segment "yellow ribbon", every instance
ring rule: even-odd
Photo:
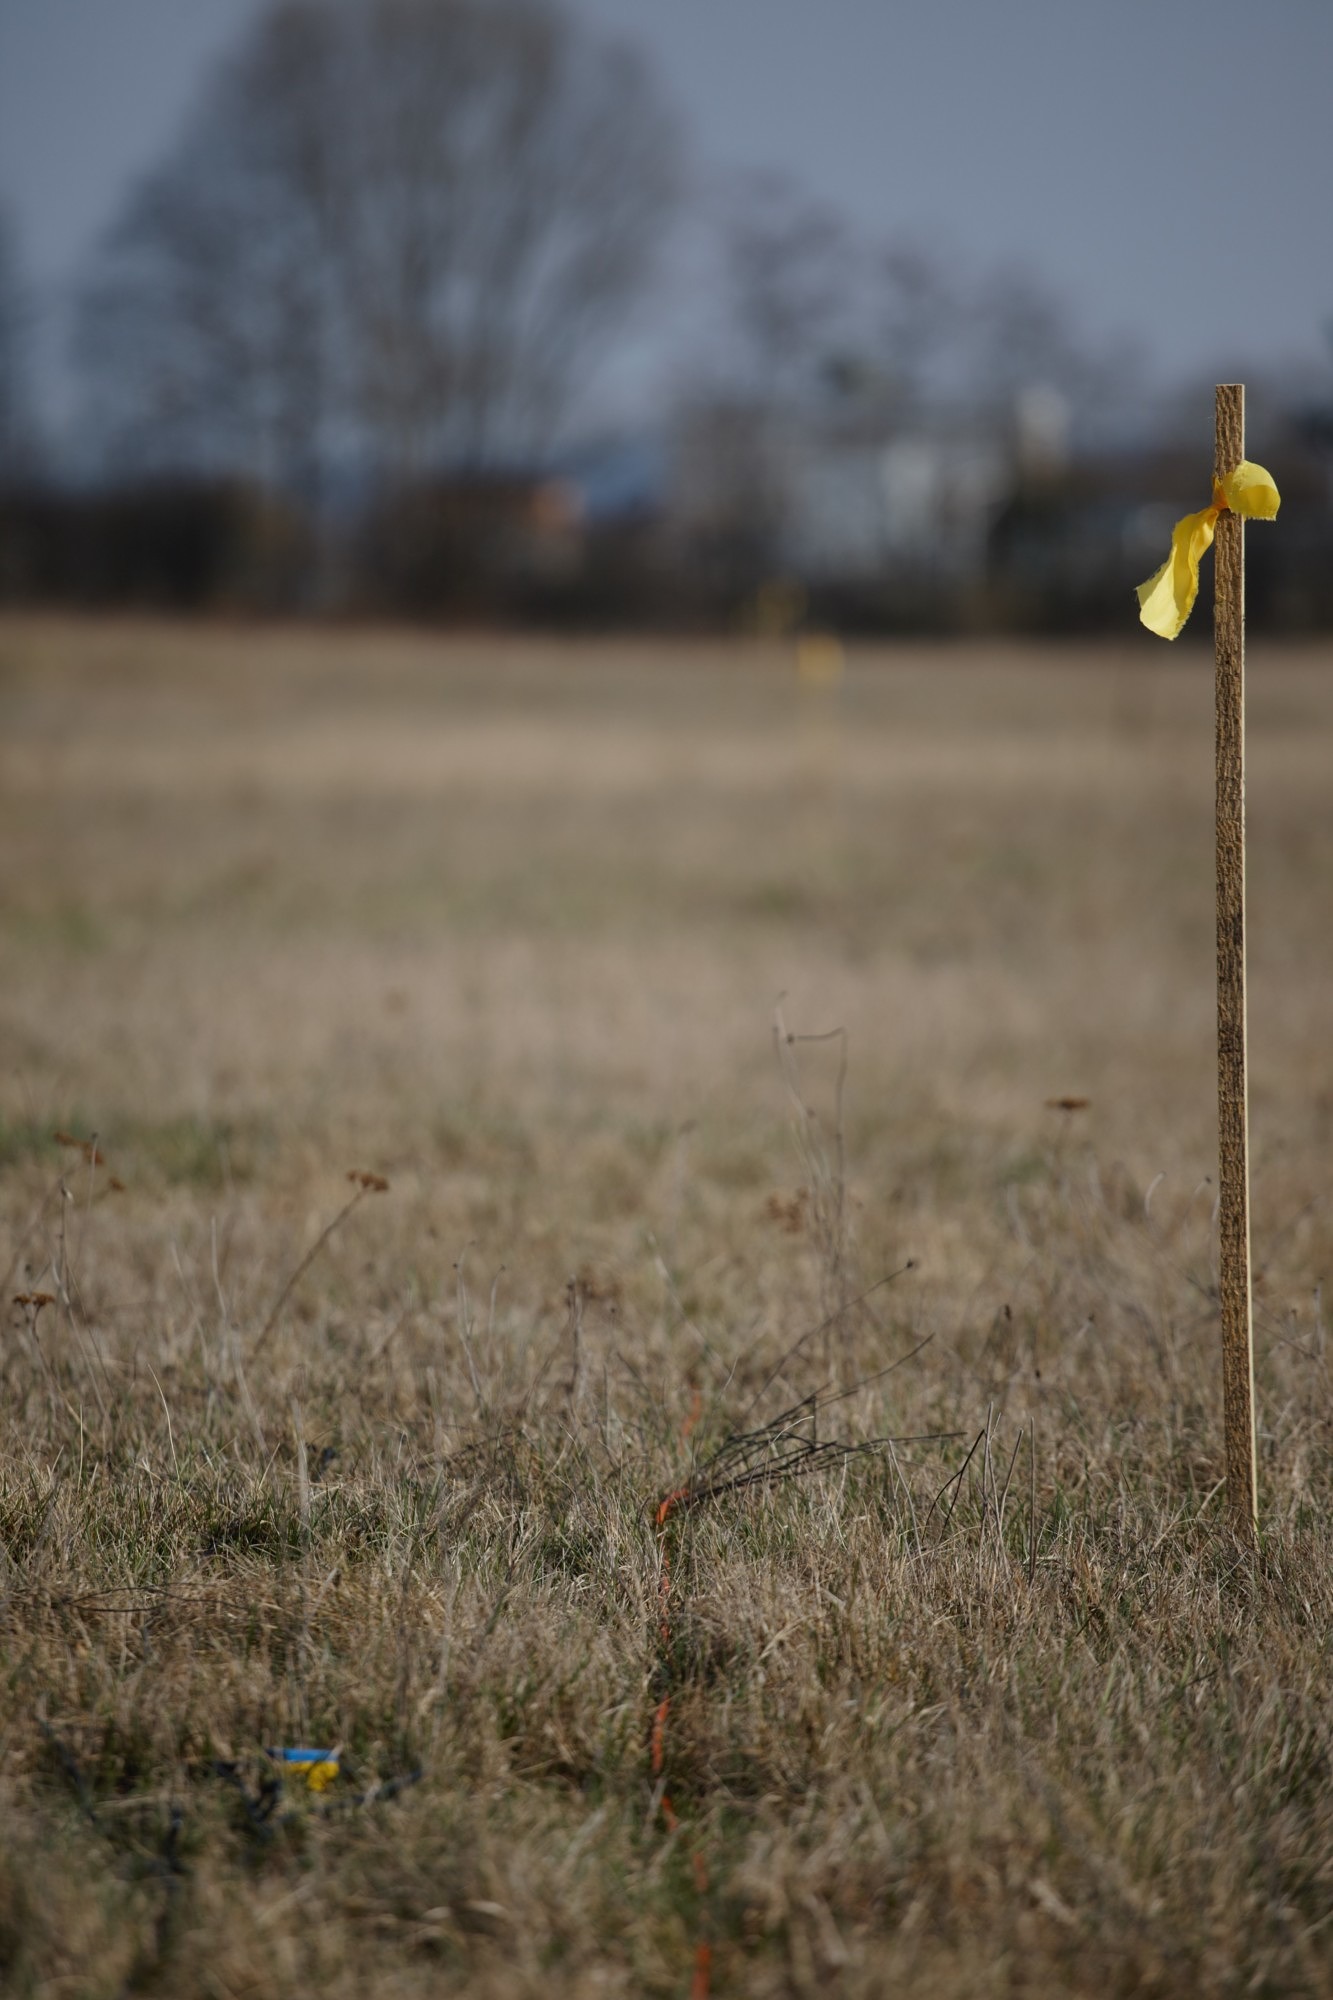
[[[1244,460],[1221,481],[1213,480],[1213,505],[1199,512],[1182,517],[1173,530],[1170,556],[1153,577],[1137,588],[1141,622],[1157,635],[1172,641],[1180,634],[1198,595],[1200,559],[1213,543],[1218,516],[1227,509],[1245,518],[1272,520],[1277,515],[1280,499],[1274,480],[1262,466]]]

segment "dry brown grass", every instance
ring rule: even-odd
[[[9,622],[0,626],[0,1267],[52,1304],[12,1309],[0,1412],[1,1984],[18,1994],[682,1994],[705,1936],[719,1995],[1333,1993],[1328,1368],[1318,1286],[1333,1264],[1327,1164],[1333,1101],[1333,679],[1327,654],[1259,656],[1252,665],[1253,1107],[1264,1552],[1247,1560],[1223,1536],[1214,1282],[1209,671],[1202,654],[911,650],[857,655],[838,695],[802,694],[782,653]],[[868,1377],[926,1341],[915,1357],[826,1412],[822,1436],[960,1432],[673,1513],[666,1644],[654,1505],[737,1426]],[[324,1811],[295,1791],[265,1811],[263,1745],[340,1741],[347,1769]],[[650,1765],[652,1714],[671,1697],[663,1770],[681,1825],[667,1831]],[[838,1040],[772,1047],[778,999],[792,1033],[847,1032],[839,1174]],[[350,1168],[384,1174],[283,1293],[348,1197]],[[812,1334],[827,1312],[912,1257],[917,1266]],[[420,1783],[360,1807],[344,1802],[419,1766]],[[103,1166],[51,1140],[97,1133]]]

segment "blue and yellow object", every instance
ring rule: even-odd
[[[340,1748],[271,1747],[267,1754],[291,1773],[303,1773],[308,1789],[318,1793],[327,1789],[340,1774]]]

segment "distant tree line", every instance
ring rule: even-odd
[[[808,617],[883,628],[926,623],[1074,627],[1119,619],[1139,562],[1139,503],[1196,505],[1194,466],[1115,453],[1115,425],[1142,388],[1135,354],[1087,339],[1049,288],[1022,271],[978,272],[910,237],[875,245],[778,174],[736,177],[711,205],[713,263],[662,413],[659,475],[611,499],[570,470],[569,442],[593,420],[603,367],[663,296],[662,265],[687,185],[677,119],[636,52],[578,24],[552,0],[277,0],[209,81],[175,145],[131,193],[99,247],[77,298],[73,351],[84,394],[76,466],[43,464],[32,408],[26,339],[32,313],[15,246],[0,220],[0,600],[697,624]],[[1311,410],[1278,413],[1305,511],[1255,598],[1279,624],[1333,623],[1322,553],[1330,513],[1332,423]],[[915,538],[909,516],[914,478],[933,514]]]

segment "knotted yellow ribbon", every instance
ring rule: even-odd
[[[1214,540],[1217,518],[1227,509],[1243,517],[1270,520],[1277,516],[1281,497],[1271,476],[1261,465],[1245,460],[1221,480],[1213,480],[1213,505],[1181,519],[1173,530],[1170,556],[1153,577],[1137,588],[1141,622],[1157,635],[1172,641],[1179,635],[1195,603],[1199,585],[1199,562]]]

